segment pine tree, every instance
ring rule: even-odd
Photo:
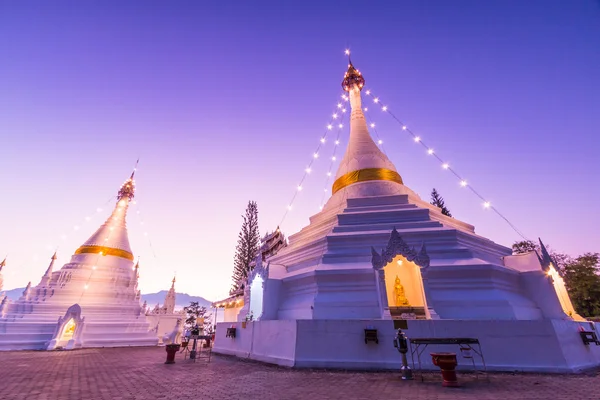
[[[435,188],[432,190],[431,197],[431,204],[441,209],[442,214],[448,216],[448,217],[452,217],[452,216],[450,212],[446,207],[443,198],[439,194]]]
[[[239,234],[234,259],[233,283],[230,295],[242,288],[246,281],[251,270],[251,264],[258,253],[260,240],[258,226],[258,210],[256,202],[250,201],[246,209],[241,230]]]

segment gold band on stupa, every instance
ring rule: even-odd
[[[75,252],[75,254],[85,254],[83,253],[92,254],[101,254],[106,257],[107,255],[119,257],[132,261],[134,260],[134,256],[130,252],[123,250],[115,248],[100,246],[80,246]]]
[[[367,168],[362,170],[353,171],[343,175],[335,181],[332,187],[332,194],[334,194],[338,191],[352,184],[361,182],[377,180],[383,180],[395,182],[403,185],[402,177],[395,171],[383,168]]]

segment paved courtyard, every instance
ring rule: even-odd
[[[166,354],[164,348],[115,348],[46,352],[0,352],[0,399],[215,399],[370,399],[588,399],[600,399],[600,375],[596,372],[585,375],[490,374],[489,381],[468,374],[460,376],[464,387],[455,389],[442,388],[437,374],[427,374],[425,383],[419,381],[403,382],[396,373],[368,373],[303,370],[292,370],[212,355],[211,363],[200,361],[194,364],[177,355],[177,364],[164,365]]]

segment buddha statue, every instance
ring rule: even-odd
[[[396,276],[394,288],[396,304],[397,307],[410,306],[410,304],[406,298],[404,289],[398,276]]]

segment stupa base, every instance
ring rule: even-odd
[[[395,336],[394,322],[387,320],[271,320],[248,322],[243,329],[241,323],[218,323],[213,352],[289,367],[364,370],[401,370],[401,356],[392,344]],[[480,342],[488,371],[515,371],[561,373],[574,373],[600,366],[600,346],[584,344],[579,333],[581,326],[583,330],[600,329],[600,324],[560,320],[408,320],[405,331],[408,338],[477,338]],[[439,351],[459,351],[458,347],[431,345],[427,349],[427,353]],[[439,370],[432,362],[430,357],[421,356],[421,367],[426,370]],[[472,369],[472,361],[458,356],[458,371]],[[377,330],[378,344],[374,341],[365,341],[365,328]],[[226,337],[228,328],[235,328],[235,336]],[[481,361],[474,355],[477,365],[481,367]],[[411,363],[410,352],[407,358]]]

